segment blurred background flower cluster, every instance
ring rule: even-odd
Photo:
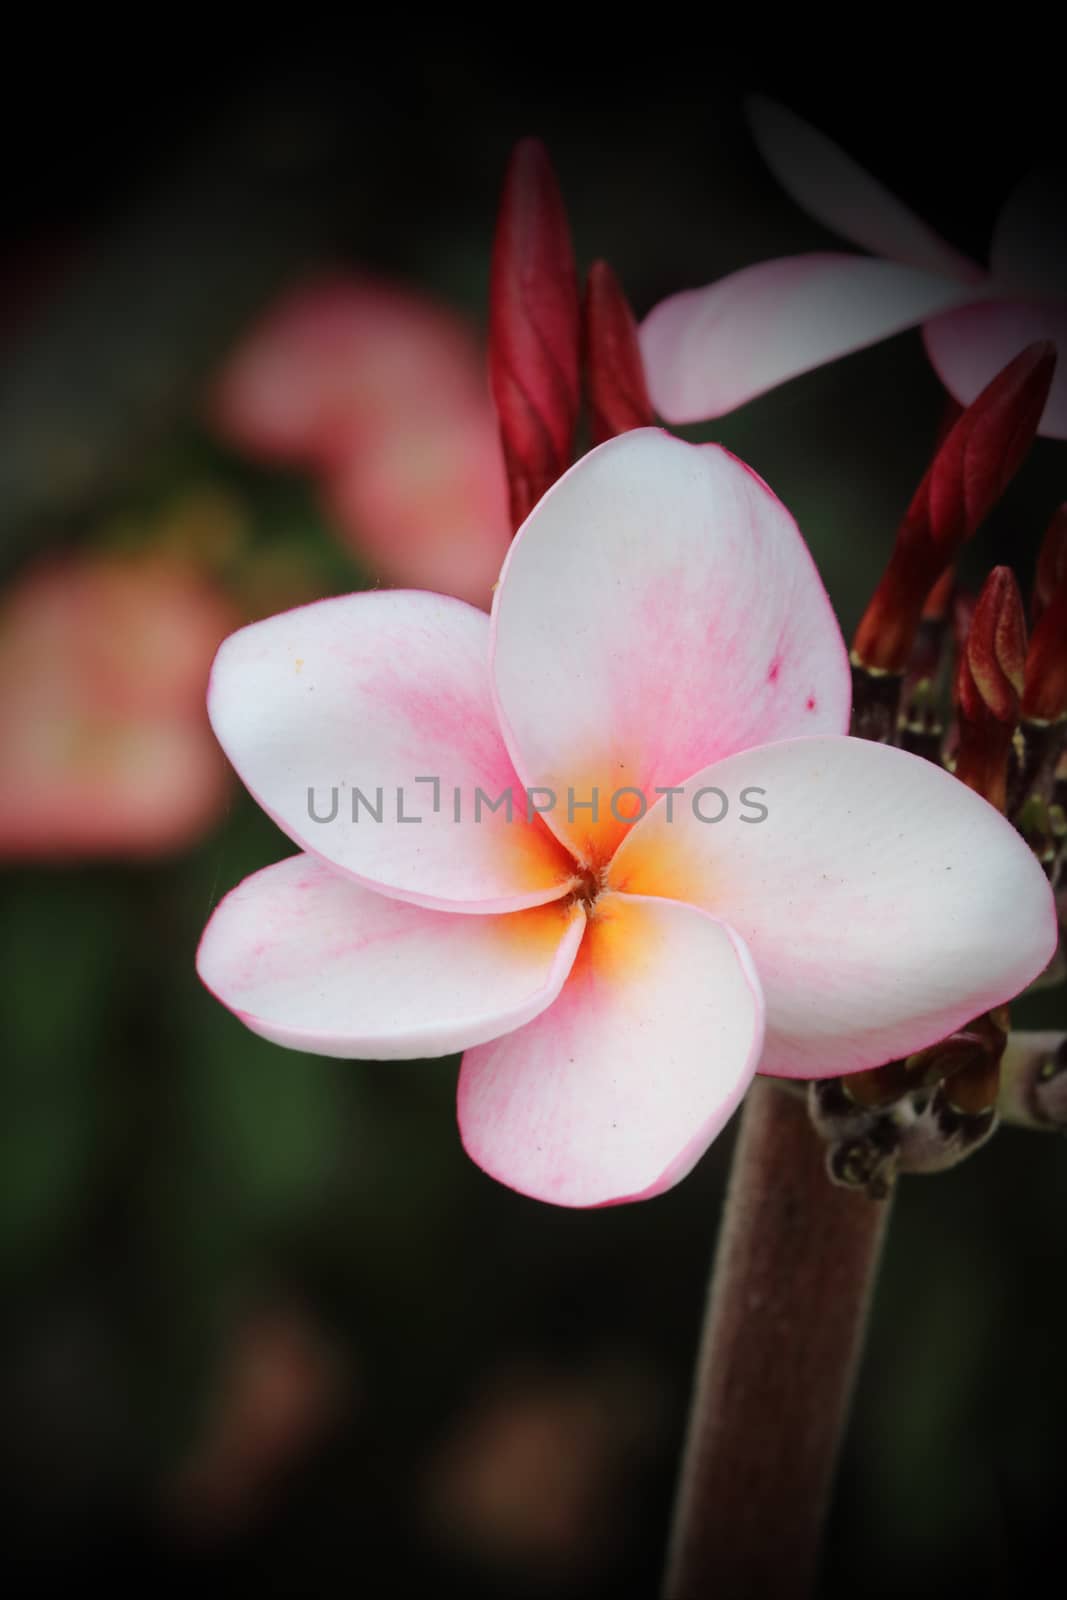
[[[0,274],[0,1278],[5,1306],[0,1362],[10,1535],[1,1561],[18,1583],[132,1573],[152,1583],[253,1581],[264,1594],[649,1595],[657,1579],[706,1275],[730,1149],[720,1140],[688,1182],[651,1204],[593,1213],[554,1212],[491,1183],[462,1156],[452,1116],[455,1062],[354,1064],[283,1053],[251,1035],[197,987],[192,955],[209,908],[238,880],[280,853],[272,827],[227,771],[206,723],[204,696],[214,648],[238,624],[314,598],[380,583],[443,589],[485,607],[510,533],[482,342],[494,206],[511,143],[530,130],[547,139],[569,201],[580,261],[610,258],[640,315],[664,295],[769,257],[828,246],[828,237],[775,187],[746,134],[741,91],[770,90],[836,137],[961,248],[981,256],[998,205],[1051,127],[1040,96],[1007,127],[980,119],[965,92],[916,94],[905,138],[891,94],[820,93],[745,62],[648,61],[644,95],[575,62],[547,77],[535,58],[501,69],[454,48],[379,70],[224,51],[210,61],[175,48],[173,89],[102,63],[103,81],[58,68],[48,124],[30,135],[25,186],[7,202]],[[825,1594],[948,1593],[978,1572],[1021,1572],[1052,1543],[1067,1416],[1066,1165],[1059,1140],[1008,1132],[945,1180],[912,1180],[901,1196],[830,1533]],[[797,380],[688,437],[719,439],[760,471],[798,518],[848,634],[858,619],[937,434],[946,399],[914,333]],[[963,580],[1008,561],[1028,588],[1038,537],[1065,492],[1063,445],[1044,439],[965,559]],[[1056,1026],[1055,999],[1037,994],[1015,1010],[1020,1026]],[[7,147],[25,150],[26,122],[6,106]]]

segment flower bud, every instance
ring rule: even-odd
[[[994,568],[980,593],[964,650],[957,665],[956,694],[959,711],[959,743],[955,769],[956,777],[1004,811],[1006,807],[1008,770],[1014,732],[1018,722],[1026,647],[1026,632],[1021,597],[1013,575],[1007,567]]]
[[[514,526],[519,526],[543,494],[570,464],[580,403],[580,315],[577,277],[567,216],[547,151],[539,139],[522,139],[513,153],[504,183],[492,257],[490,293],[490,383],[499,418]]]
[[[1026,652],[1026,629],[1021,597],[1011,568],[1002,566],[993,569],[981,591],[974,612],[961,665],[966,667],[959,689],[959,701],[962,713],[969,718],[976,718],[986,711],[999,722],[1014,724],[1017,720],[1023,687]]]
[[[1067,579],[1067,502],[1063,502],[1054,514],[1046,530],[1039,553],[1031,602],[1031,622],[1036,624],[1058,590]]]
[[[1025,663],[1025,686],[1022,702],[1023,715],[1026,720],[1047,723],[1054,723],[1067,716],[1067,573],[1044,608],[1034,629]]]
[[[596,261],[590,269],[586,285],[583,328],[585,369],[592,440],[595,445],[633,428],[649,425],[655,418],[648,392],[635,319],[616,275],[605,261]]]
[[[904,671],[926,597],[949,563],[999,499],[1028,453],[1045,405],[1055,366],[1055,348],[1050,342],[1038,342],[1021,352],[976,398],[947,433],[917,491],[900,528],[889,563],[854,637],[853,659],[865,669],[895,673]]]

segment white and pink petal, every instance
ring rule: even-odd
[[[678,425],[721,416],[790,379],[887,338],[976,297],[976,286],[892,262],[836,253],[813,253],[767,261],[735,272],[706,287],[679,293],[658,304],[641,325],[641,341],[652,402],[661,416]]]
[[[220,903],[206,928],[197,957],[198,972],[209,990],[255,1032],[280,1045],[324,1055],[384,1059],[439,1056],[493,1039],[530,1021],[555,1001],[574,963],[586,918],[580,906],[555,904],[496,916],[459,916],[388,898],[365,888],[308,855],[300,854],[276,863],[245,880]]]
[[[934,230],[828,137],[780,104],[763,96],[753,96],[747,106],[749,124],[760,153],[777,180],[801,209],[830,229],[877,256],[928,272],[977,283],[985,276],[983,270],[937,235]]]
[[[1031,851],[997,811],[942,769],[897,749],[850,738],[817,738],[745,751],[690,779],[684,794],[662,802],[627,838],[610,868],[610,883],[620,891],[689,899],[730,925],[751,951],[765,996],[768,1025],[761,1071],[800,1078],[834,1076],[882,1064],[935,1042],[991,1007],[1012,998],[1046,967],[1057,945],[1053,893]]]
[[[490,1175],[526,1195],[560,1205],[591,1207],[649,1198],[673,1186],[689,1172],[734,1111],[752,1078],[762,1042],[763,1010],[758,981],[744,946],[729,930],[695,907],[608,893],[597,902],[575,965],[559,998],[540,1017],[508,1036],[466,1052],[458,1090],[459,1125],[466,1151]]]
[[[208,708],[218,740],[253,796],[295,842],[372,888],[421,904],[477,912],[507,911],[546,902],[567,893],[574,867],[542,823],[528,820],[528,805],[498,730],[488,679],[488,617],[460,601],[428,593],[394,591],[357,594],[318,602],[250,625],[226,640],[215,659]]]
[[[549,491],[520,529],[504,567],[493,611],[492,675],[503,731],[522,782],[557,796],[547,822],[584,860],[605,861],[642,803],[655,804],[657,786],[681,783],[695,770],[740,748],[813,731],[844,732],[848,718],[851,682],[843,639],[814,565],[792,517],[757,475],[719,447],[689,445],[653,428],[624,433],[588,454]]]

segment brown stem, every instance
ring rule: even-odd
[[[814,1580],[821,1531],[856,1372],[890,1204],[832,1186],[826,1175],[824,1147],[810,1124],[805,1103],[758,1078],[748,1096],[734,1159],[702,1338],[664,1591],[666,1600],[706,1600],[709,1596],[802,1598]]]

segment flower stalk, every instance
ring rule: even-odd
[[[804,1102],[769,1079],[759,1079],[747,1097],[735,1155],[700,1353],[664,1592],[665,1600],[699,1600],[712,1594],[801,1596],[810,1589],[890,1208],[862,1192],[844,1192],[827,1181],[823,1146],[813,1131]]]

